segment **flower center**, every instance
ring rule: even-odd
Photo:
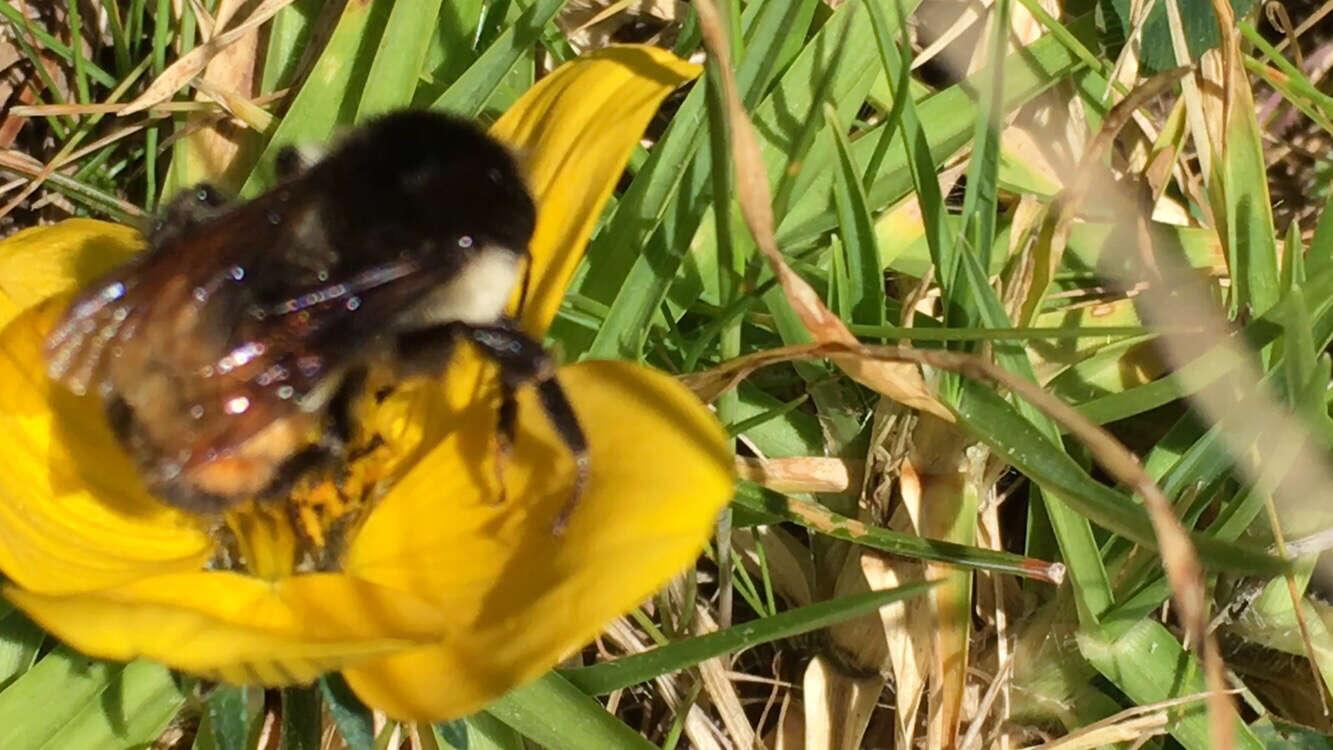
[[[225,513],[224,524],[215,531],[219,549],[211,567],[242,571],[270,581],[297,574],[340,570],[343,551],[386,488],[400,462],[398,448],[376,432],[359,431],[347,448],[346,457],[301,477],[288,495],[279,500],[252,500]]]
[[[286,498],[276,501],[250,501],[228,512],[224,518],[224,525],[217,530],[218,551],[211,567],[243,571],[269,581],[304,573],[340,570],[342,553],[378,497],[383,461],[368,457],[338,467],[332,476],[316,476],[302,481]]]
[[[354,400],[349,419],[354,430],[343,457],[300,478],[290,493],[280,500],[250,501],[230,510],[215,530],[216,552],[210,568],[240,571],[271,581],[300,573],[341,571],[345,551],[368,516],[401,475],[451,431],[467,421],[463,412],[480,409],[485,423],[494,425],[498,388],[494,381],[483,378],[476,356],[456,356],[444,378],[395,381],[391,372],[371,369],[360,396]]]

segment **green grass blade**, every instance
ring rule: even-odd
[[[180,692],[174,676],[163,666],[139,660],[126,665],[97,700],[86,705],[43,748],[62,750],[69,748],[132,747],[148,746],[160,736],[185,703],[185,696]]]
[[[145,34],[143,30],[145,25],[145,12],[147,0],[130,0],[125,16],[126,37],[129,43],[133,46],[133,50],[136,55],[141,51],[142,43]]]
[[[321,693],[328,711],[338,728],[338,732],[349,750],[372,750],[374,742],[373,718],[370,711],[352,691],[340,674],[334,673],[324,676],[320,681]]]
[[[706,217],[706,196],[715,164],[705,148],[705,91],[697,88],[686,97],[668,130],[619,203],[609,223],[587,250],[587,264],[600,270],[582,281],[578,291],[611,306],[606,323],[593,337],[582,331],[559,329],[572,354],[600,357],[638,358],[648,323],[657,312],[692,237]],[[775,60],[784,54],[784,41],[796,23],[809,22],[812,4],[807,0],[774,0],[752,5],[741,18],[749,44],[736,66],[738,94],[747,101],[763,91]],[[642,242],[642,238],[651,238],[639,254],[624,253],[624,247]],[[671,223],[666,234],[655,231],[669,215]],[[799,110],[799,102],[789,102],[787,112]],[[806,48],[816,47],[823,31]],[[790,70],[802,69],[799,61]]]
[[[1168,710],[1168,732],[1185,747],[1206,750],[1212,747],[1208,723],[1208,711],[1203,695],[1207,690],[1202,667],[1163,625],[1155,621],[1145,620],[1113,630],[1102,637],[1086,632],[1078,636],[1078,645],[1084,656],[1136,704],[1145,705],[1197,694],[1198,699],[1183,706]],[[1237,750],[1259,750],[1264,747],[1237,716],[1233,732]]]
[[[972,151],[967,178],[967,185],[962,212],[965,221],[964,234],[980,268],[990,268],[995,241],[998,192],[999,140],[999,125],[1004,121],[1003,102],[1004,70],[1007,59],[1005,52],[1009,34],[1010,0],[998,0],[994,5],[991,18],[990,59],[988,66],[990,80],[981,88],[972,143]]]
[[[0,0],[0,16],[9,22],[16,36],[21,39],[26,39],[29,34],[41,45],[43,50],[53,53],[72,65],[76,57],[69,45],[62,42],[43,29],[40,24],[29,23],[21,11],[9,0]],[[117,83],[116,78],[98,66],[92,61],[85,58],[82,64],[87,77],[108,88],[114,88]]]
[[[922,595],[935,584],[926,582],[885,590],[850,595],[803,606],[702,636],[696,637],[593,666],[563,670],[560,674],[589,695],[600,695],[648,681],[660,676],[688,668],[714,657],[736,653],[758,645],[808,632],[873,612],[886,605]]]
[[[403,107],[410,103],[417,88],[431,37],[421,31],[436,28],[442,0],[399,0],[394,3],[381,37],[363,88],[356,116],[356,121],[362,121],[369,117]]]
[[[1093,522],[1150,549],[1157,549],[1155,534],[1144,509],[1127,495],[1097,482],[1063,450],[1055,446],[1009,404],[987,386],[967,380],[963,387],[969,397],[960,401],[957,413],[961,421],[1000,456],[1045,488],[1058,491],[1069,506]],[[1192,538],[1202,563],[1211,569],[1266,577],[1283,573],[1289,566],[1284,562],[1247,546],[1225,542],[1195,533]]]
[[[261,93],[269,93],[290,84],[298,72],[297,68],[310,37],[314,24],[320,12],[327,5],[321,0],[294,0],[292,4],[279,11],[268,24],[268,43],[264,59],[260,89]]]
[[[1161,476],[1160,483],[1168,497],[1180,496],[1191,488],[1212,486],[1234,467],[1234,460],[1222,436],[1233,427],[1225,421],[1212,426],[1189,445],[1164,473],[1163,465],[1174,451],[1153,449],[1144,464],[1152,476]],[[1269,493],[1264,487],[1271,487],[1291,466],[1292,456],[1269,452],[1260,480],[1253,486],[1223,493],[1225,498],[1214,503],[1216,513],[1208,527],[1207,534],[1222,540],[1236,540],[1247,530],[1262,510]],[[1140,559],[1132,570],[1121,572],[1119,590],[1133,593],[1109,612],[1107,616],[1121,619],[1145,616],[1167,599],[1171,592],[1160,565],[1151,559]],[[1293,397],[1299,405],[1313,401],[1318,404],[1317,410],[1307,408],[1304,415],[1313,433],[1330,440],[1324,400],[1326,392],[1328,359],[1323,357],[1310,365],[1309,382],[1299,387],[1306,395]],[[1277,361],[1261,383],[1261,387],[1281,386],[1286,366],[1285,356]],[[1180,433],[1197,436],[1199,428],[1193,417],[1184,417],[1178,426]],[[1243,401],[1233,411],[1241,420],[1256,408]],[[1175,428],[1159,442],[1159,448],[1170,442],[1180,442]],[[1110,548],[1106,556],[1122,556],[1127,550]]]
[[[1231,88],[1230,112],[1226,116],[1225,148],[1220,151],[1220,163],[1213,166],[1219,173],[1223,205],[1214,207],[1215,213],[1224,220],[1224,236],[1232,282],[1233,304],[1248,309],[1253,315],[1265,312],[1279,299],[1278,255],[1262,134],[1257,119],[1249,85]]]
[[[735,179],[731,165],[732,136],[722,81],[722,66],[732,66],[734,61],[710,55],[706,64],[706,100],[710,160],[719,167],[712,170],[711,190],[714,208],[715,233],[719,240],[719,261],[716,268],[716,281],[721,299],[730,301],[736,298],[745,267],[745,257],[754,255],[747,238],[742,232],[738,212],[733,206]],[[723,358],[737,357],[741,350],[741,322],[736,318],[720,330],[720,353]],[[733,391],[718,398],[716,408],[719,419],[725,423],[733,423],[740,396]],[[728,534],[718,533],[723,589],[730,587],[730,565],[725,564],[730,550]],[[724,17],[728,26],[738,31],[741,17],[738,12]],[[730,522],[729,511],[718,522],[724,526]],[[732,47],[733,54],[739,54],[741,47]]]
[[[1283,306],[1286,320],[1283,327],[1281,360],[1278,364],[1284,378],[1285,390],[1289,404],[1302,391],[1314,372],[1319,351],[1313,337],[1313,322],[1309,318],[1303,292],[1299,286],[1294,286],[1287,294],[1292,304]]]
[[[4,602],[0,602],[0,692],[32,666],[45,636],[43,631],[16,609]]]
[[[133,224],[145,217],[145,212],[134,205],[112,194],[61,174],[52,173],[46,183],[73,200],[93,210],[102,212],[114,220],[126,224]]]
[[[861,182],[861,172],[852,154],[846,130],[833,106],[826,103],[823,110],[836,149],[839,167],[834,182],[835,203],[839,218],[839,231],[850,282],[845,290],[850,315],[844,317],[845,321],[873,325],[887,324],[883,276],[876,239],[869,208]]]
[[[785,413],[785,418],[757,420],[746,428],[747,439],[752,440],[766,455],[785,456],[814,455],[822,450],[823,442],[822,428],[817,417],[808,411],[797,409]],[[749,383],[742,383],[737,390],[740,397],[737,416],[740,421],[746,421],[781,410],[786,403]]]
[[[1044,487],[1037,501],[1044,503],[1045,517],[1057,542],[1062,558],[1068,567],[1082,618],[1094,618],[1113,603],[1111,584],[1088,519],[1077,512],[1064,494],[1051,487]],[[959,254],[965,283],[963,291],[973,299],[984,325],[1002,327],[1010,324],[1002,303],[988,283],[976,257],[966,252]],[[1036,382],[1036,376],[1025,349],[1006,343],[995,346],[995,354],[998,364],[1032,382]],[[1030,404],[1019,401],[1017,411],[1024,420],[1035,426],[1051,447],[1061,446],[1060,430],[1053,421]],[[973,434],[985,442],[984,435],[999,426],[970,423]],[[959,392],[960,411],[971,410],[972,404],[962,404],[979,389],[965,388]],[[1045,556],[1049,551],[1041,546],[1029,547],[1029,552]]]
[[[904,157],[922,209],[927,241],[942,284],[952,286],[946,291],[951,317],[966,325],[974,312],[987,327],[1005,328],[1011,324],[1002,304],[989,284],[978,257],[956,247],[937,182],[930,147],[915,104],[909,100],[903,103],[900,127],[903,144],[913,144]],[[1110,583],[1087,519],[1068,506],[1061,494],[1044,487],[1045,514],[1069,568],[1082,618],[1095,617],[1112,603]],[[896,86],[906,86],[906,70],[892,39],[887,36],[888,20],[871,6],[881,58],[891,76],[896,74]],[[996,347],[997,362],[1008,370],[1035,382],[1036,378],[1024,348],[1003,344]],[[1025,424],[1036,427],[1053,451],[1059,440],[1059,429],[1029,404],[1018,405]],[[992,184],[997,168],[995,144],[974,154],[976,181]],[[944,381],[941,394],[951,391],[962,413],[970,413],[977,406],[965,403],[969,394],[980,390],[951,377]],[[989,111],[977,107],[975,128],[990,138],[991,120],[1004,97],[994,96]],[[969,219],[973,239],[993,243],[994,220]],[[972,198],[973,212],[987,212],[993,217],[995,210],[994,184],[982,189],[983,196]],[[963,419],[966,426],[982,441],[999,426]],[[1004,85],[1004,77],[997,70],[988,82],[991,87]],[[1035,553],[1046,554],[1048,550],[1036,546]]]
[[[142,661],[125,664],[96,661],[60,648],[45,657],[0,693],[0,748],[48,749],[120,747],[151,744],[184,704],[184,697],[166,667]]]
[[[83,25],[80,4],[77,0],[72,0],[66,4],[70,35],[72,40],[77,41],[72,45],[75,86],[78,101],[85,104],[91,102],[87,71],[87,61],[83,53]]]
[[[730,435],[738,436],[758,427],[772,420],[782,418],[807,402],[810,396],[807,392],[792,400],[777,407],[734,422],[724,422],[725,427]]]
[[[1289,225],[1287,233],[1283,243],[1283,255],[1281,265],[1281,284],[1280,291],[1283,295],[1287,294],[1296,286],[1302,283],[1305,279],[1305,250],[1301,237],[1301,229],[1298,221],[1293,220]]]
[[[1228,349],[1219,346],[1211,349],[1161,378],[1134,388],[1093,399],[1076,405],[1077,410],[1096,423],[1103,424],[1137,415],[1193,393],[1225,376],[1239,364]],[[1317,323],[1333,310],[1333,266],[1328,266],[1315,273],[1313,266],[1301,293],[1308,308],[1306,316]],[[1249,322],[1238,335],[1238,340],[1249,347],[1265,347],[1281,334],[1285,311],[1282,307],[1296,303],[1287,296],[1256,319]]]
[[[1283,748],[1291,750],[1327,750],[1333,746],[1333,735],[1316,730],[1294,722],[1285,721],[1275,716],[1266,716],[1250,724],[1250,728],[1265,748]]]
[[[958,288],[950,288],[958,270],[956,240],[936,175],[936,163],[915,102],[909,97],[903,97],[897,127],[902,157],[920,208],[924,234],[941,292],[945,327],[969,327],[971,323],[964,311]],[[886,12],[875,2],[868,5],[881,64],[893,90],[904,91],[909,86],[910,59],[899,50],[899,41],[910,51],[910,40],[894,38]],[[958,398],[958,377],[950,374],[940,378],[938,392],[942,400],[950,402]],[[903,9],[896,5],[899,36],[905,34]],[[882,144],[887,150],[881,166],[888,160],[888,152],[894,149],[886,139]]]
[[[784,216],[787,212],[799,177],[806,167],[808,158],[817,136],[827,124],[826,118],[816,116],[813,108],[834,101],[833,88],[837,73],[843,69],[842,55],[847,49],[850,30],[847,26],[853,20],[853,16],[847,15],[840,39],[835,48],[840,53],[830,61],[819,75],[817,84],[813,88],[810,95],[811,108],[799,130],[783,151],[786,163],[778,176],[777,184],[773,192],[773,212],[776,217]]]
[[[467,718],[444,724],[437,724],[432,727],[436,740],[444,750],[525,750],[522,735],[490,714],[483,712]]]
[[[1313,276],[1333,266],[1333,190],[1329,194],[1320,213],[1313,237],[1306,256],[1307,276]]]
[[[1022,576],[1036,576],[1049,567],[1048,563],[1005,552],[923,538],[860,522],[832,511],[820,508],[820,518],[813,520],[806,510],[796,507],[785,497],[774,492],[752,493],[740,491],[733,501],[734,505],[774,518],[795,523],[819,534],[909,558],[940,562],[963,567]]]
[[[154,14],[154,20],[150,71],[154,78],[161,74],[165,68],[168,45],[168,38],[172,28],[170,0],[158,0]],[[156,208],[159,198],[158,192],[159,186],[157,159],[161,134],[161,126],[157,124],[149,124],[145,134],[144,166],[146,187],[143,205],[152,211]]]
[[[254,718],[249,705],[249,688],[219,684],[208,697],[206,708],[211,738],[216,750],[244,750],[248,746],[252,722]]]
[[[450,0],[442,8],[436,29],[431,38],[422,72],[427,84],[418,89],[417,101],[432,101],[474,62],[477,56],[476,45],[484,12],[488,4],[483,0]]]
[[[513,67],[530,49],[541,36],[545,27],[563,6],[566,0],[536,0],[515,23],[506,28],[466,71],[435,100],[430,108],[445,110],[471,119],[479,116],[489,99],[501,86]]]
[[[115,70],[122,75],[133,67],[129,54],[129,43],[126,36],[121,14],[121,9],[115,0],[101,0],[100,5],[105,13],[109,34],[112,40],[113,55],[115,62]]]
[[[1241,20],[1237,25],[1238,30],[1281,72],[1280,80],[1281,90],[1287,100],[1312,119],[1315,123],[1328,130],[1330,118],[1333,118],[1333,98],[1319,89],[1302,70],[1292,63],[1258,32],[1252,24]],[[1246,56],[1245,61],[1246,67],[1252,70],[1262,70],[1268,66]]]
[[[551,750],[584,750],[588,748],[604,748],[608,750],[655,750],[655,746],[645,740],[641,735],[607,712],[603,706],[557,673],[552,671],[533,683],[510,692],[486,708],[488,713],[540,745]]]
[[[282,726],[279,750],[321,750],[322,728],[320,696],[316,688],[308,686],[287,688],[282,689]]]
[[[1008,112],[1028,101],[1080,67],[1081,63],[1059,42],[1048,35],[1015,53],[1006,64],[1004,76],[1004,110]],[[967,144],[974,128],[977,106],[972,94],[984,80],[974,76],[931,96],[916,106],[919,121],[931,124],[927,136],[932,160],[937,163]],[[823,233],[837,227],[836,214],[831,204],[831,169],[818,169],[813,159],[798,192],[809,197],[804,201],[794,203],[791,212],[780,220],[777,237],[780,246],[801,246],[815,240]],[[908,193],[912,186],[904,148],[900,144],[891,149],[867,190],[868,204],[875,210],[887,206]],[[878,141],[867,133],[852,145],[858,163],[869,163]],[[1075,33],[1088,34],[1092,19],[1084,18],[1068,26]],[[887,123],[876,127],[896,127],[896,123]]]

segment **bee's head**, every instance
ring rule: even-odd
[[[388,115],[366,125],[309,173],[317,189],[327,192],[333,222],[352,234],[371,233],[370,241],[379,239],[394,243],[421,240],[454,242],[469,237],[468,245],[499,245],[524,253],[534,229],[536,208],[514,159],[507,149],[467,122],[434,112],[406,111]]]

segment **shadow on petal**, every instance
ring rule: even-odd
[[[71,219],[54,225],[30,228],[0,241],[0,328],[22,311],[47,298],[69,291],[90,281],[143,250],[144,240],[138,231],[131,227],[89,219]]]
[[[487,443],[490,426],[484,423],[453,433],[388,495],[355,539],[347,570],[383,585],[429,596],[451,619],[449,630],[459,637],[356,668],[347,678],[365,701],[398,717],[440,719],[467,713],[552,667],[563,655],[589,641],[608,620],[630,609],[690,563],[706,542],[717,514],[731,497],[733,478],[726,436],[706,408],[670,377],[641,366],[616,362],[590,362],[560,369],[559,376],[588,435],[593,472],[589,484],[562,537],[551,534],[552,523],[569,498],[574,465],[529,391],[520,393],[519,436],[505,482],[506,498],[496,504],[493,489],[470,482],[463,466],[475,453],[471,445]]]

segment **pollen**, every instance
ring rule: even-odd
[[[307,474],[283,497],[250,501],[235,508],[227,514],[225,526],[214,530],[216,553],[208,567],[245,572],[270,581],[295,574],[340,571],[344,552],[388,483],[394,463],[391,450],[376,434],[365,438],[358,438],[339,462]]]

